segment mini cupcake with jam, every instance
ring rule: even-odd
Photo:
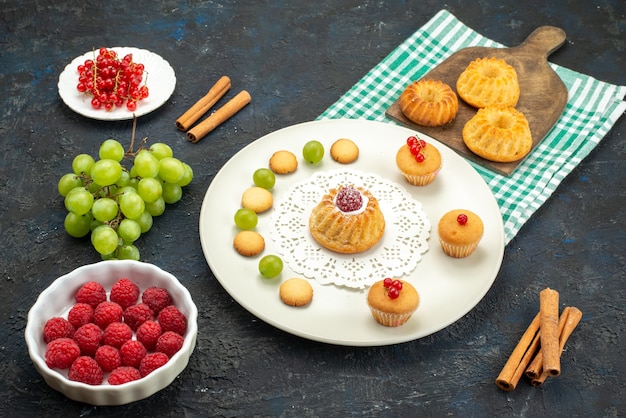
[[[443,215],[438,224],[438,230],[441,247],[446,254],[452,257],[461,258],[471,255],[476,249],[483,235],[484,227],[482,220],[476,213],[466,209],[456,209],[450,211]]]
[[[402,147],[398,151],[396,155],[396,163],[398,168],[406,180],[411,184],[417,186],[424,186],[433,182],[441,168],[442,162],[441,155],[438,149],[431,144],[415,136],[410,136]]]
[[[386,278],[375,283],[370,287],[367,298],[367,302],[373,317],[379,324],[390,327],[396,327],[405,324],[410,318],[417,308],[419,303],[419,295],[415,288],[408,282],[396,279]]]

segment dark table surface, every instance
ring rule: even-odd
[[[241,148],[273,130],[315,119],[386,55],[444,7],[485,36],[509,46],[518,45],[536,26],[560,26],[567,34],[567,43],[550,57],[550,61],[614,84],[626,85],[626,8],[622,0],[549,2],[541,1],[336,1],[299,2],[279,1],[76,1],[53,2],[27,1],[0,1],[0,203],[0,270],[0,416],[101,416],[347,416],[618,416],[626,414],[626,350],[624,313],[626,218],[625,148],[626,118],[621,118],[599,145],[567,178],[506,247],[502,267],[492,288],[478,305],[458,322],[428,337],[397,345],[358,348],[328,345],[296,337],[260,321],[234,301],[216,280],[203,256],[197,227],[203,196],[218,170]],[[62,230],[65,210],[56,190],[57,179],[68,170],[72,157],[81,152],[94,153],[105,138],[130,141],[132,122],[100,122],[76,114],[61,102],[57,88],[58,76],[68,62],[95,46],[133,46],[157,52],[172,64],[178,81],[171,99],[157,111],[138,119],[138,135],[170,144],[177,155],[195,169],[195,178],[179,203],[168,208],[141,240],[142,258],[177,275],[189,289],[199,309],[199,337],[188,367],[170,386],[147,399],[119,407],[96,407],[71,401],[45,384],[28,357],[23,334],[27,313],[37,297],[57,276],[100,259],[88,242],[71,238]],[[579,307],[585,314],[563,353],[563,374],[537,389],[522,381],[514,392],[502,392],[493,383],[509,354],[538,308],[538,292],[547,286],[558,290],[564,303]],[[174,128],[174,121],[223,73],[231,77],[236,88],[250,91],[253,103],[196,145]]]

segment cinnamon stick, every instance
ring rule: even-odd
[[[201,139],[248,104],[251,100],[251,96],[247,91],[243,90],[233,98],[206,119],[187,132],[187,136],[188,140],[194,143],[198,142]]]
[[[564,323],[559,339],[559,355],[561,355],[563,351],[565,345],[567,341],[580,321],[582,317],[582,312],[577,308],[571,307],[568,314],[563,322]],[[549,376],[549,373],[544,371],[541,375],[531,380],[531,386],[541,386]]]
[[[496,379],[496,385],[501,389],[505,391],[513,391],[522,376],[524,371],[530,362],[538,347],[539,343],[540,314],[538,313],[525,331],[506,363],[502,370]]]
[[[551,376],[558,376],[560,372],[559,332],[558,322],[559,318],[559,293],[553,289],[547,288],[540,292],[540,315],[541,319],[540,323],[541,335],[541,349],[543,357],[543,370]]]
[[[526,370],[525,375],[530,379],[536,379],[543,374],[543,350],[540,348],[536,355]],[[567,318],[572,307],[566,307],[562,312],[559,318],[558,326],[559,330],[559,335],[561,335],[563,331]]]
[[[222,76],[210,89],[207,93],[176,120],[176,127],[182,131],[186,131],[212,107],[231,87],[231,82],[230,78],[226,76]]]

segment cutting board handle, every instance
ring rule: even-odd
[[[519,47],[521,49],[525,49],[532,53],[537,55],[547,57],[565,43],[566,38],[566,34],[561,28],[550,26],[541,26],[533,31]]]

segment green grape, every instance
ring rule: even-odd
[[[142,232],[140,224],[136,221],[131,219],[123,219],[119,224],[117,229],[117,233],[124,243],[130,244],[136,241],[140,237]]]
[[[153,202],[146,202],[145,205],[145,211],[151,215],[152,216],[159,216],[163,214],[165,210],[166,206],[164,199],[161,196],[160,198]]]
[[[91,176],[94,182],[100,185],[104,186],[108,186],[113,184],[121,177],[122,173],[122,168],[119,162],[111,159],[101,159],[96,162],[93,166],[91,170]]]
[[[119,238],[115,230],[111,227],[107,225],[100,225],[93,230],[91,236],[91,241],[93,246],[98,253],[103,254],[107,254],[111,253],[116,250],[119,244]]]
[[[129,186],[135,189],[136,191],[139,182],[140,180],[140,178],[136,177],[131,177],[129,181]]]
[[[91,169],[95,163],[95,160],[88,154],[79,154],[74,157],[72,164],[72,168],[73,172],[77,175],[85,174],[90,176]]]
[[[134,178],[138,177],[136,166],[137,165],[133,165],[130,170],[129,172],[129,176],[130,178]]]
[[[103,225],[104,225],[104,223],[93,218],[90,224],[90,229],[92,233],[98,226]]]
[[[94,195],[100,193],[100,192],[103,187],[103,186],[93,181],[89,183],[88,187],[88,191]]]
[[[137,185],[137,192],[142,199],[146,202],[154,202],[161,197],[162,193],[162,187],[161,183],[156,179],[151,177],[147,177],[140,180]]]
[[[274,187],[276,179],[274,172],[267,168],[258,168],[253,174],[253,181],[256,186],[264,188],[270,190]]]
[[[104,197],[98,199],[94,201],[92,208],[92,212],[93,218],[99,221],[104,222],[110,221],[118,215],[119,209],[118,203],[114,200],[110,198]]]
[[[99,152],[99,159],[110,159],[119,162],[124,158],[125,151],[121,143],[114,139],[107,139],[100,145]]]
[[[185,173],[185,169],[182,162],[176,158],[170,157],[163,157],[159,162],[159,167],[158,176],[166,182],[171,183],[176,183],[181,180]]]
[[[77,215],[83,215],[90,211],[94,202],[94,196],[88,191],[83,188],[73,188],[65,197],[64,203],[67,210]]]
[[[187,164],[183,162],[184,172],[183,176],[177,183],[179,186],[184,187],[191,183],[191,182],[193,178],[193,169]]]
[[[59,194],[64,197],[73,189],[77,187],[83,187],[84,185],[83,181],[80,177],[73,173],[67,173],[60,178],[57,187]]]
[[[144,212],[145,208],[145,204],[142,198],[136,193],[124,193],[119,200],[119,205],[122,212],[126,218],[133,219],[137,219]]]
[[[115,186],[116,185],[120,188],[127,186],[130,184],[130,173],[126,170],[123,169],[120,178],[115,182]]]
[[[141,150],[136,156],[134,160],[134,165],[133,167],[137,176],[144,178],[151,177],[156,177],[159,172],[159,161],[150,151],[146,150]],[[135,177],[133,174],[131,169],[131,177]]]
[[[166,203],[171,204],[178,202],[182,197],[182,188],[178,184],[172,183],[164,183],[162,186],[162,197]]]
[[[322,159],[324,155],[324,147],[319,141],[313,140],[308,142],[304,145],[302,153],[304,158],[307,163],[311,164],[315,164],[319,163]]]
[[[126,194],[137,194],[137,189],[131,186],[127,186],[120,188],[117,193],[118,195],[118,201],[121,196],[122,196]]]
[[[114,196],[118,193],[119,189],[120,188],[116,185],[114,184],[101,188],[96,198],[100,198]]]
[[[255,228],[258,222],[258,216],[255,212],[250,209],[246,208],[241,208],[236,211],[234,217],[234,221],[237,227],[243,230],[250,230]]]
[[[270,278],[276,277],[282,272],[283,268],[283,263],[281,258],[275,255],[267,255],[260,259],[258,265],[259,271],[263,277]]]
[[[118,248],[116,252],[117,258],[121,260],[132,260],[139,261],[140,257],[140,253],[138,248],[134,245],[130,244],[124,244]]]
[[[91,232],[91,224],[93,220],[89,213],[82,215],[77,215],[71,212],[66,215],[64,222],[64,228],[67,233],[71,236],[76,238],[80,238],[85,236]]]
[[[114,252],[106,254],[99,254],[101,255],[101,259],[105,261],[112,260],[117,260],[117,251],[114,251]]]
[[[145,211],[144,211],[139,218],[136,219],[136,221],[139,225],[141,229],[141,234],[146,233],[152,228],[153,222],[153,218],[151,214]]]
[[[161,159],[167,157],[173,157],[173,151],[170,146],[164,143],[154,143],[149,149],[157,159]]]

